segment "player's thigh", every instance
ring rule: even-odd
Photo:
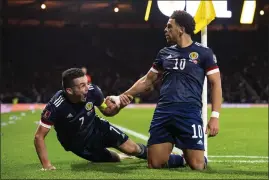
[[[111,123],[107,123],[103,126],[106,126],[106,128],[105,132],[103,132],[102,140],[103,140],[104,147],[112,147],[117,148],[121,146],[123,144],[129,139],[128,135],[127,135],[122,131],[116,127],[110,124]]]
[[[164,143],[151,145],[148,148],[148,167],[151,168],[161,168],[165,166],[169,159],[169,157],[171,153],[173,148],[173,144],[169,142]]]
[[[194,111],[189,111],[185,114],[176,113],[173,115],[174,119],[174,125],[170,127],[170,131],[175,138],[176,136],[175,143],[176,147],[182,149],[199,150],[204,151],[204,137],[203,126],[203,122],[201,118],[200,113],[200,112],[196,110]]]
[[[73,153],[82,158],[92,162],[119,162],[120,160],[120,158],[117,153],[116,153],[105,148],[101,149],[89,150],[86,147],[84,150],[79,152],[75,151],[73,151]]]
[[[167,113],[161,113],[155,112],[153,118],[151,122],[150,128],[149,130],[150,136],[147,143],[148,147],[152,145],[166,143],[170,142],[168,143],[174,144],[175,142],[175,140],[173,136],[170,131],[169,127],[173,125],[173,122],[169,114]]]
[[[176,141],[175,146],[183,150],[184,156],[187,162],[192,169],[203,169],[204,165],[204,141],[203,122],[200,116],[200,112],[194,111],[193,112],[189,111],[187,116],[182,116],[182,113],[181,115],[175,114],[175,126],[171,127],[174,129],[172,131],[174,136],[176,137]]]
[[[169,128],[172,124],[173,122],[171,118],[168,114],[169,113],[158,113],[155,111],[152,122],[151,123],[149,131],[150,135],[147,145],[148,147],[148,167],[151,168],[161,168],[166,164],[169,159],[170,154],[173,148],[173,144],[175,143],[175,139],[171,133]]]

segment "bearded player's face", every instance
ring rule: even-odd
[[[171,19],[171,17],[168,21],[166,26],[164,30],[166,39],[168,44],[176,44],[177,40],[181,37],[182,33],[182,28],[178,25],[176,24],[175,19]]]
[[[84,77],[77,78],[73,80],[73,84],[74,84],[72,88],[72,96],[76,99],[81,102],[85,102],[86,100],[89,87],[88,84],[88,80],[86,76],[82,76]]]

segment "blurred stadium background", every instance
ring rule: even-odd
[[[61,71],[71,67],[86,67],[93,83],[100,86],[105,95],[118,94],[124,91],[140,77],[148,71],[158,51],[166,45],[163,30],[168,18],[161,13],[157,5],[157,1],[153,0],[148,21],[144,20],[148,0],[95,0],[0,0],[0,7],[1,16],[0,51],[1,81],[0,85],[1,119],[1,178],[45,178],[43,174],[38,171],[40,166],[32,141],[36,126],[35,122],[39,120],[40,112],[44,105],[61,86]],[[61,170],[46,176],[46,178],[175,178],[222,178],[226,179],[249,178],[256,178],[263,179],[268,178],[268,104],[269,86],[268,82],[269,20],[269,0],[256,0],[256,6],[253,23],[245,24],[240,23],[241,14],[244,0],[227,0],[228,8],[232,13],[231,18],[216,18],[208,27],[208,46],[212,48],[217,58],[220,67],[223,87],[223,101],[227,107],[241,107],[222,110],[221,120],[221,132],[216,139],[209,139],[209,157],[212,161],[211,169],[205,173],[190,174],[186,170],[174,171],[164,171],[158,172],[145,169],[145,163],[137,160],[130,160],[120,165],[103,165],[101,169],[99,165],[91,165],[89,169],[85,162],[73,155],[66,153],[58,144],[53,133],[48,138],[49,156],[54,165]],[[146,135],[152,115],[153,110],[151,106],[149,109],[126,109],[114,118],[109,118],[113,123]],[[145,105],[157,103],[160,84],[157,84],[151,93],[142,94],[134,103]],[[143,139],[130,135],[134,140],[146,143]],[[194,36],[194,40],[200,41],[200,33]]]
[[[119,93],[125,90],[144,73],[149,69],[158,51],[166,45],[163,30],[168,18],[161,13],[155,0],[153,2],[148,22],[144,18],[148,0],[132,1],[120,0],[116,1],[68,0],[2,0],[2,33],[1,90],[0,101],[4,103],[11,103],[13,98],[17,96],[19,103],[45,103],[57,89],[61,88],[61,73],[65,68],[87,66],[89,74],[92,78],[92,82],[99,85],[106,95]],[[218,18],[211,23],[208,28],[208,46],[212,48],[216,55],[222,74],[224,103],[266,103],[268,99],[269,88],[268,81],[268,45],[269,3],[265,0],[256,0],[257,4],[253,24],[240,24],[240,18],[244,0],[236,1],[228,0],[228,8],[232,13],[232,18]],[[144,94],[141,98],[142,103],[155,103],[158,97],[158,86],[151,95]],[[200,41],[200,34],[196,34],[193,39]],[[114,12],[115,7],[119,7],[119,12]],[[42,4],[46,5],[45,9],[40,8]],[[265,15],[259,14],[262,9]]]

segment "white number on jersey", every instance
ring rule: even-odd
[[[179,66],[180,70],[184,70],[185,68],[186,63],[186,59],[182,58],[184,59],[180,59],[180,61]],[[178,59],[173,59],[177,62],[175,62],[175,66],[172,68],[176,70],[178,69]]]
[[[177,64],[178,66],[178,59],[176,57],[175,62],[176,60],[175,64],[176,65],[172,68],[176,70],[178,69]]]
[[[119,131],[112,126],[110,126],[110,130],[112,131],[113,130],[119,134],[121,134]]]
[[[186,59],[180,59],[180,68],[182,71],[185,67],[186,63]]]
[[[83,125],[84,121],[84,117],[80,117],[79,120],[80,122],[81,120],[81,127]]]

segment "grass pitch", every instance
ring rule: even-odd
[[[1,179],[23,179],[27,178],[40,179],[127,179],[223,179],[268,179],[268,108],[243,108],[227,109],[222,110],[220,122],[220,132],[217,137],[208,139],[209,166],[207,170],[200,172],[191,171],[190,168],[166,169],[158,170],[147,169],[146,161],[135,159],[125,159],[119,163],[90,163],[85,160],[78,157],[70,152],[65,152],[58,142],[54,130],[51,130],[46,139],[46,143],[50,161],[58,169],[55,171],[40,171],[41,167],[33,144],[34,134],[37,126],[35,122],[40,120],[40,111],[32,112],[31,111],[1,114]],[[111,122],[147,136],[151,118],[153,113],[153,109],[124,109],[116,116],[112,118],[106,118]],[[130,138],[137,142],[146,143],[144,140],[129,134]]]

